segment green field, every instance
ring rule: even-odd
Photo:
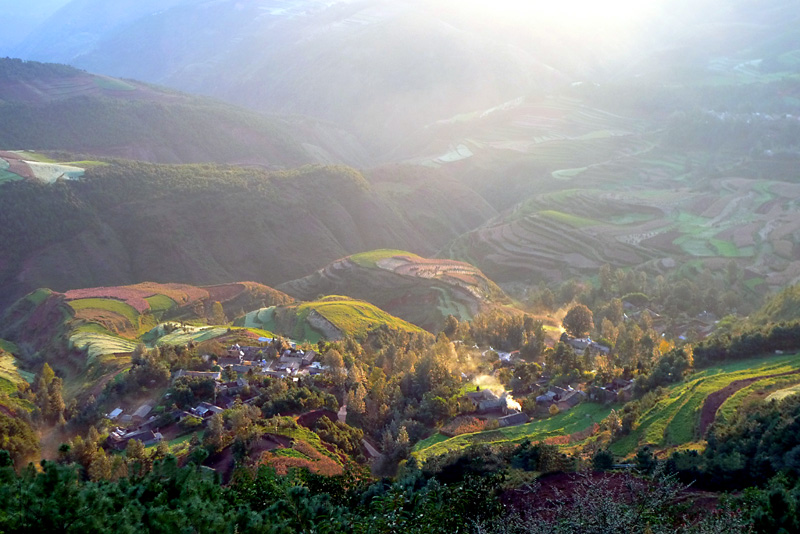
[[[759,380],[748,386],[741,389],[727,399],[717,412],[717,418],[724,421],[729,421],[734,418],[746,399],[760,393],[763,397],[767,392],[772,392],[765,400],[779,400],[791,394],[794,385],[800,382],[800,375],[787,375],[789,376],[776,377]]]
[[[472,313],[466,305],[453,299],[451,293],[445,289],[440,287],[433,287],[439,294],[439,303],[437,307],[440,313],[444,317],[451,315],[466,320],[472,319]]]
[[[56,160],[45,155],[34,151],[15,151],[22,159],[26,161],[30,161],[42,163],[58,163]]]
[[[711,245],[715,248],[718,255],[725,257],[738,257],[742,255],[738,247],[734,243],[727,241],[716,239],[710,239]]]
[[[323,337],[322,333],[313,328],[308,320],[310,313],[316,312],[328,321],[340,332],[358,337],[362,337],[375,328],[384,324],[394,329],[416,332],[425,332],[421,328],[396,317],[368,303],[340,296],[332,295],[317,301],[291,305],[279,309],[275,307],[264,308],[250,312],[236,321],[236,326],[253,329],[253,328],[265,330],[271,336],[273,332],[301,341],[316,343]],[[288,320],[283,316],[287,311],[294,314]],[[283,318],[277,319],[278,314]]]
[[[584,167],[580,167],[582,168],[564,169],[552,172],[551,175],[556,179],[564,180],[568,180],[573,178],[583,173],[588,168]]]
[[[14,173],[9,171],[10,164],[4,159],[0,158],[0,184],[5,182],[16,181],[23,179],[22,177]]]
[[[17,388],[17,384],[21,383],[26,381],[19,371],[16,364],[16,360],[10,353],[0,353],[0,392],[13,393]]]
[[[159,294],[144,298],[150,306],[151,311],[155,314],[162,313],[175,307],[177,307],[177,303],[172,299],[165,295]]]
[[[342,332],[358,337],[363,337],[371,330],[380,325],[384,324],[393,329],[415,332],[424,332],[421,328],[391,315],[369,303],[340,296],[333,295],[314,302],[301,304],[298,308],[298,316],[306,318],[311,311],[316,311]]]
[[[147,345],[154,346],[159,344],[174,345],[186,345],[191,342],[198,343],[219,337],[228,333],[228,327],[224,326],[214,326],[200,327],[190,326],[178,327],[170,333],[164,333],[163,325],[159,325],[148,333],[147,338]]]
[[[800,369],[800,358],[797,354],[772,358],[756,358],[713,367],[692,375],[685,381],[670,388],[668,395],[640,417],[633,432],[613,444],[610,449],[615,455],[626,456],[634,452],[640,445],[649,445],[657,447],[666,447],[683,444],[695,441],[700,438],[696,434],[699,421],[699,412],[707,396],[737,380],[788,372]],[[727,402],[737,402],[737,396],[733,394],[719,410],[725,410]]]
[[[769,395],[766,399],[768,401],[780,401],[790,396],[800,393],[800,384],[776,391]]]
[[[566,224],[575,228],[583,228],[600,224],[598,221],[570,214],[562,212],[550,210],[547,210],[539,212],[540,216]]]
[[[108,90],[125,91],[132,91],[136,90],[136,87],[125,82],[121,80],[111,78],[99,77],[94,77],[94,81],[96,86],[102,89]]]
[[[583,403],[570,410],[546,419],[532,422],[526,424],[469,434],[465,434],[450,438],[438,432],[432,436],[415,444],[412,454],[419,460],[423,462],[430,458],[453,451],[462,449],[475,444],[490,444],[519,443],[526,439],[533,442],[540,441],[553,437],[572,434],[587,429],[594,423],[598,423],[608,416],[611,411],[612,407],[591,403]]]
[[[136,309],[124,302],[115,299],[95,298],[86,298],[69,301],[69,305],[76,311],[91,309],[109,311],[122,316],[126,318],[136,329],[139,324],[139,314]]]
[[[25,300],[32,304],[37,306],[43,302],[51,295],[52,295],[52,291],[48,289],[38,289],[26,295]]]
[[[350,256],[350,260],[363,267],[373,268],[377,268],[377,262],[384,259],[400,255],[404,256],[417,257],[417,255],[401,250],[383,249],[379,249]]]
[[[85,331],[81,332],[77,332],[70,337],[70,347],[87,352],[89,363],[105,355],[132,352],[136,346],[136,342],[125,339],[106,333],[90,332]]]

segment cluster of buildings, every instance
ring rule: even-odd
[[[250,373],[278,378],[292,377],[295,381],[302,375],[314,375],[324,372],[324,367],[317,361],[319,354],[312,350],[303,351],[293,346],[284,350],[278,355],[272,349],[271,353],[277,357],[267,359],[264,348],[255,346],[241,346],[235,343],[227,351],[225,355],[217,359],[217,364],[222,370],[229,369],[236,372],[236,379],[225,381],[223,370],[207,371],[178,370],[173,376],[173,383],[180,378],[185,377],[212,380],[215,384],[214,403],[201,402],[188,411],[179,410],[169,414],[170,417],[157,417],[151,414],[154,404],[150,403],[143,404],[133,413],[127,414],[119,407],[106,414],[107,418],[119,425],[109,435],[108,446],[120,450],[124,450],[130,440],[135,439],[141,441],[146,445],[156,444],[164,438],[156,426],[157,422],[169,424],[190,417],[197,417],[205,421],[212,416],[234,406],[238,398],[245,403],[254,401],[259,393],[256,387],[251,385],[247,378]]]
[[[595,354],[600,353],[606,355],[610,353],[610,347],[598,343],[594,341],[589,337],[581,338],[575,338],[563,333],[561,336],[560,341],[570,346],[578,354],[584,354],[586,349]]]
[[[479,413],[498,412],[503,415],[496,419],[501,427],[518,425],[529,422],[530,418],[523,412],[519,409],[519,405],[505,391],[499,395],[488,389],[483,389],[479,388],[475,391],[466,394],[466,398],[471,402],[474,410]]]
[[[603,386],[593,386],[589,391],[589,397],[592,401],[602,403],[611,404],[619,402],[627,402],[631,400],[633,395],[634,380],[628,380],[621,378],[616,378],[609,383]]]
[[[537,412],[544,414],[549,414],[552,406],[555,405],[559,411],[566,411],[576,406],[587,397],[586,393],[580,390],[574,389],[570,386],[563,388],[556,386],[550,386],[546,393],[536,397],[536,406]]]
[[[305,374],[315,375],[323,371],[322,365],[316,361],[320,355],[315,351],[298,349],[294,346],[283,350],[277,358],[267,358],[262,347],[241,346],[235,343],[228,350],[226,356],[217,359],[218,366],[224,369],[229,367],[239,374],[246,374],[250,371],[259,374],[280,378]]]
[[[145,420],[152,410],[154,405],[148,403],[144,403],[132,414],[124,414],[122,408],[116,408],[106,415],[111,421],[118,422],[122,425],[117,427],[108,435],[107,442],[110,447],[119,450],[124,450],[130,440],[135,439],[141,441],[147,446],[155,444],[161,441],[163,437],[155,427],[156,417],[151,416]]]

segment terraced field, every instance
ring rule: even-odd
[[[135,349],[137,342],[107,333],[95,332],[77,332],[69,338],[70,346],[75,349],[85,351],[87,358],[87,365],[91,365],[105,356],[132,352]]]
[[[197,327],[186,325],[182,327],[177,325],[175,329],[170,332],[166,332],[163,324],[157,327],[152,331],[148,333],[148,345],[155,346],[160,344],[173,345],[186,345],[192,342],[197,343],[217,338],[228,334],[228,327],[220,326]]]
[[[776,391],[765,398],[768,401],[776,401],[778,402],[790,396],[800,393],[800,384],[799,384],[783,389]]]
[[[340,259],[311,275],[278,286],[283,291],[302,300],[312,300],[321,294],[345,295],[349,297],[366,301],[391,314],[433,332],[438,331],[448,315],[452,314],[462,319],[470,319],[477,313],[495,306],[510,303],[510,299],[478,269],[467,263],[450,260],[429,259],[405,252],[390,250],[377,250]]]
[[[249,313],[235,322],[236,326],[259,328],[278,333],[296,340],[315,343],[321,339],[336,340],[348,335],[363,338],[371,331],[380,326],[386,326],[391,329],[419,333],[424,332],[421,328],[391,315],[369,303],[345,297],[332,295],[316,301],[275,307],[263,308]]]
[[[538,195],[516,206],[508,212],[456,240],[441,252],[448,257],[476,259],[478,266],[493,278],[502,281],[536,273],[558,280],[565,274],[596,272],[603,263],[623,267],[649,263],[658,267],[662,259],[685,261],[700,259],[706,261],[740,259],[746,263],[752,286],[782,287],[800,277],[796,246],[800,232],[800,213],[797,209],[800,185],[762,180],[736,179],[716,179],[703,188],[688,188],[680,182],[684,170],[679,160],[637,161],[635,168],[618,169],[619,165],[596,165],[579,173],[581,183],[593,183],[593,188],[566,189]],[[608,176],[617,171],[628,179],[650,177],[635,187],[622,188]]]
[[[209,319],[215,302],[220,302],[226,314],[232,314],[241,309],[248,309],[264,303],[291,303],[291,298],[266,286],[250,282],[202,287],[179,284],[161,284],[145,282],[136,285],[92,288],[67,291],[65,296],[69,304],[77,313],[77,318],[96,323],[113,332],[130,339],[137,338],[152,329],[160,320],[170,318],[184,321],[203,322]]]
[[[430,458],[444,454],[451,451],[460,450],[474,444],[503,444],[518,443],[527,439],[532,442],[543,441],[584,432],[607,417],[611,411],[612,407],[589,403],[582,403],[571,410],[543,420],[534,421],[526,424],[492,430],[461,435],[451,438],[439,433],[417,443],[414,447],[412,453],[417,459],[423,462]]]
[[[800,355],[788,355],[742,361],[710,368],[690,376],[686,381],[670,388],[668,395],[640,417],[631,433],[609,447],[614,454],[624,456],[631,454],[641,445],[649,445],[661,449],[682,445],[702,440],[701,425],[702,409],[709,396],[732,385],[738,381],[747,381],[747,389],[737,390],[735,386],[729,390],[733,395],[724,397],[721,406],[712,412],[717,416],[729,414],[738,407],[746,396],[755,390],[773,385],[777,387],[786,381],[800,381],[800,374],[788,375],[800,371]]]
[[[10,152],[0,151],[0,184],[6,182],[27,179],[35,179],[47,183],[53,183],[58,179],[75,180],[79,179],[85,174],[85,169],[77,164],[61,163],[47,158],[41,157],[35,153],[21,152]],[[100,162],[91,162],[97,164]]]
[[[13,343],[0,339],[0,392],[10,393],[17,390],[17,384],[24,382],[32,383],[34,379],[34,375],[19,368],[18,363],[13,353],[19,350]]]

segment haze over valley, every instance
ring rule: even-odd
[[[106,531],[113,525],[140,531],[512,533],[553,532],[794,532],[800,523],[797,474],[800,367],[800,9],[788,0],[539,1],[415,0],[41,0],[0,2],[0,163],[0,531]],[[75,516],[70,510],[99,510],[102,502],[116,511]],[[26,501],[49,511],[34,515]]]

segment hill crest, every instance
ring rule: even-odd
[[[490,280],[478,269],[470,264],[453,260],[431,259],[398,250],[381,249],[342,258],[329,264],[311,275],[278,286],[288,294],[306,300],[320,294],[340,294],[367,301],[384,310],[432,332],[437,332],[448,315],[453,315],[460,319],[471,319],[475,314],[497,305],[509,304],[510,300],[496,284]]]

